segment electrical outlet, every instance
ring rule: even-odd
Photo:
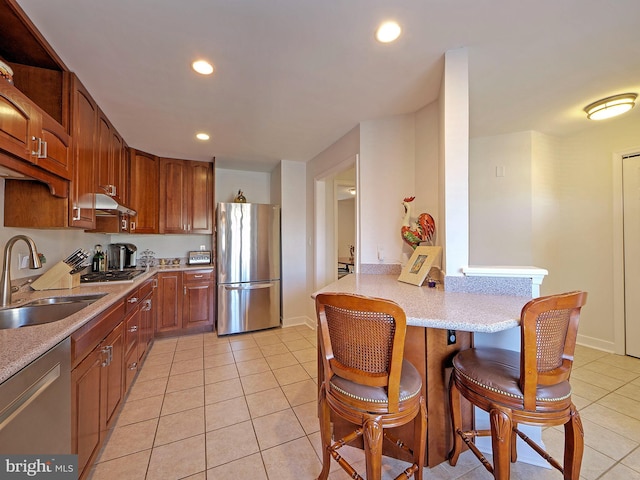
[[[29,266],[29,255],[25,254],[18,254],[18,269],[22,270],[23,269],[27,269]]]

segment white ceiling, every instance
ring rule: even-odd
[[[636,25],[640,10],[639,0],[400,0],[17,0],[70,69],[74,70],[130,146],[163,156],[216,161],[219,167],[269,171],[280,159],[308,161],[362,121],[415,111],[438,98],[444,51],[467,46],[469,58],[471,136],[484,136],[531,129],[555,135],[566,135],[595,125],[581,111],[585,105],[605,96],[630,91],[640,93],[640,28]],[[400,23],[404,32],[396,43],[384,46],[373,39],[374,30],[381,21],[392,18]],[[204,57],[215,64],[214,76],[202,77],[189,70],[192,60]],[[196,131],[208,131],[213,138],[205,144],[194,139]],[[626,115],[639,115],[640,107]]]

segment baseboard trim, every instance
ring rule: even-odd
[[[592,348],[610,353],[615,353],[615,343],[612,341],[606,341],[596,338],[578,334],[576,343],[580,345]]]
[[[282,326],[284,328],[302,325],[305,325],[311,329],[315,331],[315,320],[312,319],[306,316],[300,316],[298,317],[294,317],[283,319]]]

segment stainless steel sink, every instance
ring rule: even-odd
[[[31,301],[21,306],[23,307],[26,306],[49,305],[53,304],[74,303],[83,303],[90,304],[103,297],[107,294],[105,293],[100,293],[96,294],[92,294],[71,296],[67,296],[51,297],[43,298]]]
[[[39,325],[54,322],[65,318],[81,310],[105,295],[107,294],[97,294],[93,295],[68,296],[64,297],[52,297],[35,300],[21,306],[0,310],[0,329],[8,329],[34,325]]]

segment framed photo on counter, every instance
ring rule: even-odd
[[[438,246],[417,246],[407,264],[403,268],[398,280],[407,283],[419,286],[423,284],[430,270],[434,265],[439,266],[441,259],[442,251],[442,247]]]

